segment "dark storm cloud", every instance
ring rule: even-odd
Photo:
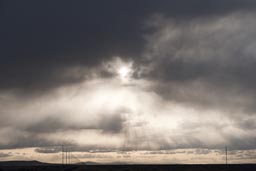
[[[100,121],[100,126],[105,133],[120,133],[122,130],[124,125],[124,121],[125,121],[123,117],[122,119],[122,116],[118,114],[119,115],[115,115],[111,117],[106,116],[102,118],[101,123]]]
[[[145,55],[151,64],[153,69],[145,75],[157,83],[156,90],[162,96],[168,99],[172,99],[184,103],[197,104],[202,107],[207,107],[228,110],[235,112],[254,113],[255,109],[255,103],[254,98],[256,94],[255,89],[256,81],[254,76],[256,60],[255,55],[255,26],[254,19],[255,13],[234,12],[223,16],[208,17],[194,19],[189,21],[180,21],[167,17],[159,16],[151,22],[160,30],[149,37],[148,49]]]
[[[51,141],[46,140],[39,137],[35,134],[31,134],[27,136],[23,136],[17,135],[18,136],[13,139],[12,138],[12,142],[0,146],[0,149],[12,149],[19,148],[36,147],[43,147],[54,146],[61,144],[59,143],[55,143]]]
[[[179,147],[177,148],[187,148],[188,146],[194,148],[206,148],[205,150],[203,149],[200,152],[200,149],[197,152],[198,154],[203,153],[207,151],[207,148],[210,149],[222,149],[224,148],[222,144],[218,144],[210,146],[208,143],[203,142],[203,141],[196,138],[190,138],[193,137],[197,137],[195,136],[201,134],[200,132],[212,132],[217,129],[220,134],[218,135],[224,139],[225,139],[226,143],[230,150],[248,150],[255,149],[255,146],[253,142],[255,142],[256,140],[255,136],[253,135],[254,129],[250,128],[251,127],[247,124],[246,124],[246,128],[241,126],[240,123],[245,124],[243,121],[239,121],[238,119],[234,119],[232,124],[226,124],[214,123],[213,121],[209,122],[202,123],[196,122],[190,123],[192,122],[184,122],[184,123],[180,125],[182,131],[183,130],[188,133],[184,133],[179,139],[179,140],[183,139],[185,143],[186,144],[178,143],[177,143]],[[234,125],[234,130],[241,130],[240,134],[236,133],[225,132],[231,125]],[[167,143],[165,147],[163,148],[167,149],[171,147]],[[241,131],[243,135],[244,138],[241,138]],[[191,130],[193,131],[188,131]]]
[[[35,152],[40,153],[56,153],[61,152],[61,148],[59,147],[55,148],[37,148],[36,147]]]
[[[237,123],[237,127],[241,127],[242,129],[249,130],[255,130],[256,128],[256,121],[255,120],[250,118],[246,118],[246,119],[241,120]]]
[[[139,150],[166,150],[182,148],[197,148],[222,149],[224,144],[228,145],[230,149],[237,149],[242,150],[255,149],[255,124],[253,115],[245,115],[255,113],[256,81],[254,76],[256,61],[255,12],[256,0],[196,0],[192,1],[178,0],[150,0],[104,1],[92,0],[90,1],[43,1],[39,2],[31,1],[5,1],[1,4],[0,51],[1,62],[0,67],[0,111],[1,119],[0,134],[2,138],[0,143],[0,149],[16,148],[37,147],[36,152],[41,153],[58,153],[60,144],[73,145],[70,151],[102,152]],[[125,106],[126,100],[123,96],[130,96],[131,86],[127,86],[128,91],[120,92],[115,84],[104,87],[108,80],[85,86],[78,84],[71,87],[50,91],[44,94],[43,99],[30,96],[26,99],[12,94],[13,89],[26,94],[32,94],[36,91],[47,90],[69,84],[83,82],[93,72],[99,73],[99,77],[111,78],[117,74],[101,68],[101,63],[111,61],[116,55],[134,62],[136,81],[149,81],[150,85],[147,92],[142,88],[134,86],[136,96],[133,100],[141,99],[138,104],[131,104],[134,111],[119,110],[115,111],[118,105]],[[177,130],[164,134],[161,126],[151,130],[150,124],[139,124],[131,126],[139,116],[148,119],[157,112],[167,113],[164,104],[173,102],[184,105],[186,109],[199,106],[216,112],[212,115],[206,109],[205,113],[213,120],[207,122],[203,119],[193,122],[197,117],[191,111],[191,121],[177,122]],[[72,141],[64,141],[66,137],[59,133],[66,133],[70,136],[87,132],[97,140],[80,145],[80,139],[75,137],[77,144]],[[198,150],[194,154],[208,154],[208,150]],[[148,69],[138,74],[143,67]],[[218,117],[216,110],[223,116]],[[204,115],[198,110],[200,117]],[[105,138],[111,137],[105,143]],[[110,105],[111,98],[115,98]],[[130,119],[125,118],[126,114]],[[159,113],[155,118],[160,117]]]
[[[231,159],[234,160],[238,160],[251,159],[255,159],[256,155],[255,152],[251,151],[241,151],[237,150],[239,151],[232,151],[228,153],[231,155]]]
[[[145,155],[158,154],[163,155],[168,154],[166,155],[179,154],[208,154],[212,152],[211,150],[207,149],[197,148],[199,149],[192,149],[194,150],[189,149],[183,150],[182,151],[178,150],[166,150],[156,151],[158,150],[154,151],[151,151],[143,153]]]
[[[25,130],[29,132],[38,133],[49,133],[58,131],[77,130],[81,130],[85,129],[90,130],[96,129],[94,130],[102,130],[102,132],[107,133],[115,134],[116,133],[120,133],[122,130],[124,126],[125,118],[124,118],[118,113],[119,114],[109,115],[104,115],[98,120],[100,121],[96,121],[93,123],[72,123],[65,121],[61,121],[61,118],[47,118],[38,122],[33,123],[33,124],[26,127]]]
[[[19,127],[17,123],[21,121],[16,121],[15,119],[16,125],[12,124],[13,125],[7,127],[4,125],[0,127],[0,133],[4,141],[0,142],[0,149],[26,148],[31,147],[41,147],[37,149],[36,148],[36,152],[43,153],[57,153],[59,150],[61,144],[69,146],[71,151],[84,151],[88,152],[92,150],[104,150],[106,153],[106,149],[112,151],[116,149],[114,148],[109,149],[109,147],[102,145],[92,145],[82,146],[79,144],[74,143],[74,141],[70,139],[68,140],[64,140],[60,137],[56,139],[50,138],[44,135],[48,135],[55,134],[59,133],[65,135],[70,135],[70,131],[76,133],[80,131],[98,131],[100,135],[105,135],[112,136],[120,134],[126,126],[125,124],[126,120],[122,115],[123,112],[128,111],[125,109],[119,109],[108,114],[107,111],[97,119],[89,121],[84,121],[80,122],[70,119],[65,118],[65,113],[61,115],[64,117],[44,117],[39,120],[34,120],[33,122],[20,126]]]
[[[47,118],[43,120],[33,124],[26,127],[25,130],[29,132],[42,133],[53,132],[63,129],[68,129],[68,128],[64,126],[66,125],[59,120],[61,119],[53,118]]]
[[[0,17],[1,21],[1,52],[0,89],[42,90],[70,83],[78,82],[84,79],[85,72],[77,75],[62,74],[70,72],[70,68],[89,68],[113,56],[118,55],[124,57],[131,57],[135,60],[142,53],[145,42],[143,35],[150,30],[144,28],[144,22],[147,18],[156,13],[161,13],[176,18],[188,18],[200,16],[215,15],[219,15],[233,11],[254,10],[256,2],[252,0],[218,0],[214,1],[210,0],[203,0],[187,1],[183,0],[161,1],[146,0],[138,1],[133,0],[129,1],[120,1],[116,0],[104,1],[93,0],[89,1],[43,1],[39,2],[31,1],[2,1]]]
[[[3,128],[1,128],[1,136],[9,143],[5,143],[1,142],[0,147],[0,149],[4,149],[29,148],[33,147],[39,149],[36,151],[41,152],[46,152],[50,153],[50,149],[51,150],[55,150],[57,153],[59,149],[60,151],[61,145],[73,145],[75,143],[70,140],[54,140],[50,138],[46,137],[44,137],[45,133],[46,132],[32,131],[25,130],[21,128],[13,128],[10,130]],[[54,153],[53,151],[51,152]]]
[[[103,153],[118,152],[118,150],[113,148],[111,150],[111,148],[95,146],[81,146],[73,144],[65,144],[67,145],[63,145],[64,150],[65,149],[67,149],[71,152],[87,152],[92,154]],[[49,147],[44,147],[36,148],[34,151],[38,153],[57,153],[62,151],[62,146],[53,146]]]

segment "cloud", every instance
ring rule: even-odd
[[[98,79],[73,86],[63,87],[54,92],[30,99],[30,98],[20,101],[19,97],[14,97],[6,96],[2,98],[2,104],[8,104],[9,99],[13,105],[2,105],[3,115],[0,116],[5,119],[5,124],[1,124],[1,129],[0,134],[2,138],[0,142],[1,149],[5,149],[35,147],[39,149],[35,152],[57,152],[62,144],[70,146],[71,151],[81,152],[102,151],[100,152],[110,151],[157,150],[163,150],[191,148],[222,149],[227,144],[230,149],[239,150],[255,149],[255,133],[252,124],[246,127],[249,115],[238,115],[234,117],[224,111],[217,111],[210,109],[199,110],[185,104],[167,100],[153,91],[149,91],[141,81],[134,80],[134,83],[139,85],[130,87],[125,86],[117,79],[107,79],[108,83],[106,85],[106,79]],[[250,120],[255,120],[254,116],[250,115]]]
[[[5,137],[0,141],[1,149],[10,148],[42,147],[53,147],[62,144],[77,146],[77,149],[92,150],[110,148],[114,149],[117,147],[113,146],[109,147],[108,143],[117,143],[119,142],[113,138],[113,142],[111,140],[107,142],[97,140],[114,137],[118,137],[126,127],[126,123],[128,119],[127,115],[131,111],[124,105],[123,100],[125,94],[122,95],[123,87],[121,83],[115,79],[108,85],[101,84],[105,81],[104,79],[85,82],[84,85],[80,84],[75,86],[65,87],[41,96],[26,98],[25,99],[19,96],[13,96],[3,95],[1,99],[2,113],[1,118],[5,120],[1,126],[0,136]],[[90,141],[85,139],[87,136],[96,138]],[[116,96],[112,96],[113,92],[115,92]],[[77,140],[77,136],[81,136],[79,140]],[[116,104],[111,103],[116,100]],[[112,97],[112,101],[108,100]]]
[[[7,1],[3,1],[1,16],[3,23],[1,29],[1,54],[0,87],[2,91],[9,90],[14,90],[28,94],[33,90],[37,92],[42,92],[67,84],[78,83],[84,80],[87,73],[86,69],[94,67],[98,64],[109,59],[113,56],[119,56],[141,61],[140,57],[144,50],[145,43],[144,34],[152,31],[144,27],[144,21],[156,13],[160,13],[173,18],[187,21],[194,18],[222,15],[236,11],[253,11],[255,8],[255,1],[251,0],[217,0],[213,1],[209,0],[203,0],[187,1],[183,0],[161,1],[149,1],[145,0],[138,2],[134,0],[125,2],[120,2],[116,0],[112,0],[107,2],[97,1],[77,1],[71,3],[67,1],[56,2],[48,1],[37,3],[30,1],[23,2],[15,1],[11,2]],[[80,70],[75,74],[68,74],[73,72],[74,68]],[[133,8],[133,13],[128,9]]]
[[[33,123],[25,128],[26,131],[36,133],[47,133],[59,131],[76,130],[81,130],[86,129],[90,130],[97,129],[101,130],[106,133],[117,133],[121,131],[123,127],[123,123],[125,122],[124,117],[123,119],[119,112],[118,114],[113,115],[107,114],[109,115],[104,115],[98,120],[100,121],[96,121],[93,123],[82,123],[84,124],[78,123],[74,123],[69,121],[62,121],[62,123],[60,118],[47,118],[44,120],[37,122]]]
[[[254,87],[256,82],[253,76],[255,60],[254,56],[255,52],[253,47],[255,46],[254,35],[255,35],[253,19],[255,15],[254,13],[234,13],[224,16],[195,18],[189,21],[178,21],[174,19],[161,17],[154,18],[152,22],[159,23],[155,26],[159,30],[148,38],[147,50],[145,53],[145,58],[151,64],[147,64],[151,69],[143,74],[156,82],[156,91],[164,97],[178,101],[196,104],[201,107],[207,107],[226,110],[233,110],[233,112],[253,113],[255,109],[253,100],[255,95]]]
[[[239,1],[235,0],[197,0],[189,2],[184,0],[162,1],[151,1],[147,0],[122,2],[111,0],[107,2],[97,1],[80,1],[72,2],[62,1],[61,7],[58,2],[46,1],[38,3],[32,2],[4,1],[0,18],[4,18],[0,31],[2,35],[0,51],[1,60],[0,69],[0,149],[9,149],[35,147],[36,153],[59,153],[61,144],[70,145],[70,151],[96,153],[145,150],[152,154],[172,154],[172,150],[194,148],[193,155],[210,154],[214,150],[220,150],[226,145],[232,150],[248,151],[256,148],[255,143],[255,89],[256,81],[254,77],[256,60],[255,25],[255,12],[256,2],[252,0]],[[125,81],[119,78],[118,71],[123,66],[129,68],[130,73]],[[89,154],[84,158],[101,158],[100,155]],[[186,154],[186,149],[175,153]]]
[[[37,148],[36,147],[35,152],[40,153],[57,153],[61,151],[61,149],[59,148]]]

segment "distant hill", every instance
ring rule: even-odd
[[[101,165],[101,163],[94,162],[90,161],[86,161],[86,162],[75,163],[78,165]]]
[[[171,171],[227,171],[256,171],[256,164],[227,164],[229,165],[223,164],[182,164],[168,165],[140,164],[130,164],[126,165],[122,163],[102,164],[90,161],[86,162],[81,162],[80,165],[70,165],[52,164],[44,163],[36,161],[8,161],[4,162],[0,162],[0,171],[38,171],[64,171],[62,170],[71,171],[83,171],[81,170],[90,171]]]
[[[107,165],[129,165],[133,163],[121,162],[113,162],[111,163],[107,163]]]
[[[40,162],[35,160],[33,161],[4,161],[0,162],[0,166],[40,166],[45,165],[49,165],[51,164]]]

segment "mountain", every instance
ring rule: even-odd
[[[94,162],[90,161],[86,161],[86,162],[75,163],[78,165],[101,165],[101,163]]]
[[[0,166],[38,166],[47,165],[51,165],[47,163],[38,162],[40,161],[32,160],[34,161],[2,161],[0,162]]]

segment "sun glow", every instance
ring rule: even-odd
[[[121,78],[125,78],[128,77],[129,73],[130,73],[130,69],[128,67],[125,66],[121,67],[118,71],[118,73]]]

